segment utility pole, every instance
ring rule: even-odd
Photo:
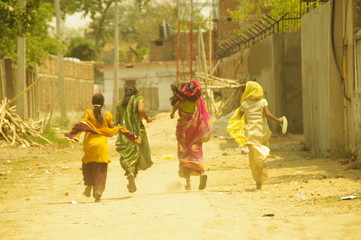
[[[17,78],[16,95],[17,95],[23,92],[25,88],[26,84],[26,60],[25,55],[26,57],[26,38],[22,35],[18,37],[17,44]],[[17,113],[23,118],[27,115],[26,112],[26,107],[27,103],[26,98],[27,94],[25,93],[17,99],[16,103],[17,109]],[[26,0],[19,0],[18,4],[21,8],[25,8],[26,4]],[[22,30],[20,34],[23,34]]]
[[[64,65],[63,51],[61,47],[58,53],[58,74],[59,88],[59,92],[60,100],[59,98],[60,105],[61,119],[65,120],[67,119],[66,108],[66,101],[65,86]],[[58,38],[62,43],[62,31],[61,20],[62,16],[60,9],[60,0],[55,0],[56,21],[56,30]]]
[[[114,29],[114,62],[113,64],[114,68],[114,72],[113,91],[113,104],[112,109],[115,117],[116,110],[116,106],[118,101],[118,72],[119,68],[118,51],[118,40],[119,36],[118,11],[118,0],[115,0],[115,10]]]

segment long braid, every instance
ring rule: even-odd
[[[101,113],[101,110],[104,104],[104,96],[100,93],[95,93],[92,98],[93,110],[94,115],[100,125],[101,124],[103,123],[103,117]]]

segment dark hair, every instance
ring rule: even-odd
[[[103,122],[103,118],[101,114],[101,108],[103,107],[104,103],[104,97],[101,93],[97,93],[93,95],[92,100],[93,108],[93,112],[99,124],[102,124]]]
[[[136,87],[132,86],[127,86],[125,90],[125,94],[122,101],[121,106],[127,106],[129,100],[131,96],[136,95],[139,93],[139,92]]]

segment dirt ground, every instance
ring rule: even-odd
[[[176,155],[176,141],[174,133],[176,120],[171,120],[166,112],[156,115],[157,119],[146,126],[150,143],[154,165],[149,169],[140,173],[136,180],[138,191],[133,194],[127,193],[126,180],[118,161],[118,156],[114,146],[115,137],[109,140],[112,162],[109,166],[107,185],[101,203],[94,203],[92,198],[87,198],[82,195],[83,187],[81,171],[82,144],[74,144],[67,148],[45,146],[29,148],[11,148],[1,145],[0,153],[0,239],[84,239],[88,240],[119,239],[198,239],[349,239],[361,239],[361,170],[349,169],[353,162],[347,159],[322,159],[312,158],[303,148],[302,136],[292,135],[274,135],[271,142],[271,155],[268,163],[269,177],[262,191],[254,191],[254,184],[248,164],[248,156],[231,140],[226,137],[216,136],[204,145],[204,154],[206,161],[208,184],[206,190],[198,191],[198,177],[192,177],[192,191],[184,191],[184,181],[177,176],[177,160],[171,157]],[[351,200],[339,200],[348,196],[359,196]]]

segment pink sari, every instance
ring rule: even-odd
[[[196,101],[196,107],[194,113],[189,113],[185,112],[181,109],[179,109],[179,118],[177,123],[176,132],[178,143],[179,173],[180,177],[186,177],[192,175],[201,175],[204,171],[204,165],[202,145],[204,141],[205,142],[209,140],[210,135],[212,127],[211,117],[207,110],[206,105],[203,99],[200,96]]]

